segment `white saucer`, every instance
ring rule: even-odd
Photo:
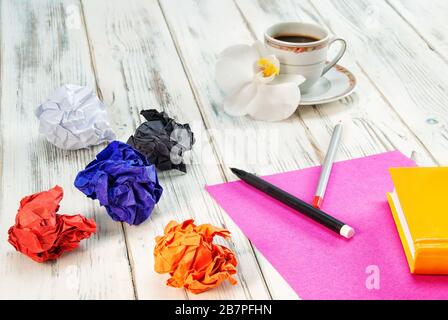
[[[355,76],[347,69],[339,65],[336,65],[328,71],[307,93],[302,94],[300,105],[310,105],[323,104],[335,101],[350,95],[354,91],[357,82]]]

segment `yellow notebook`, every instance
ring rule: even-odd
[[[391,168],[390,171],[395,188],[393,192],[387,194],[388,199],[407,259],[412,274],[448,274],[448,167],[436,167],[432,168],[414,167],[412,168]]]

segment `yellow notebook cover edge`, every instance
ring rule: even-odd
[[[411,253],[403,230],[398,216],[392,196],[390,192],[387,192],[387,197],[394,221],[397,228],[402,245],[403,248],[406,256],[409,267],[411,273],[414,273],[414,260]]]

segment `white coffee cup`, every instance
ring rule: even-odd
[[[280,73],[289,74],[300,74],[307,79],[300,87],[302,92],[306,92],[327,72],[341,59],[345,52],[346,48],[346,43],[344,39],[337,37],[330,38],[328,31],[318,25],[307,23],[293,22],[277,23],[267,29],[264,36],[265,45],[270,53],[275,55],[280,60]],[[312,38],[311,42],[289,42],[275,39],[282,36],[299,36]],[[329,62],[327,62],[327,56],[329,47],[337,41],[341,43],[341,48],[335,57]]]

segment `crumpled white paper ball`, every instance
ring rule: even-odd
[[[250,115],[253,119],[268,121],[277,121],[285,119],[292,115],[299,105],[301,97],[299,85],[306,80],[303,76],[296,74],[280,74],[280,63],[276,57],[267,53],[266,49],[261,42],[255,42],[252,46],[240,44],[229,47],[220,54],[216,65],[215,76],[218,85],[225,95],[224,106],[225,112],[233,116]]]
[[[107,114],[104,105],[92,90],[88,87],[70,84],[66,84],[58,89],[43,103],[37,108],[36,115],[40,121],[39,132],[44,135],[49,142],[62,149],[71,150],[86,148],[93,145],[97,145],[107,141],[114,140],[116,137],[107,120]]]

